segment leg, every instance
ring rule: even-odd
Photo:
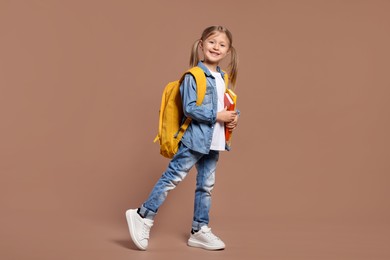
[[[197,181],[195,195],[194,215],[193,222],[192,226],[193,230],[200,230],[202,226],[207,226],[209,222],[209,214],[211,203],[211,193],[214,186],[215,180],[215,174],[217,162],[219,158],[219,151],[210,151],[209,155],[204,155],[196,164],[197,172]]]
[[[170,162],[167,169],[161,177],[157,182],[154,187],[145,203],[141,206],[140,210],[140,214],[146,218],[153,219],[157,213],[158,210],[165,200],[167,196],[169,191],[175,188],[186,176],[190,170],[203,155],[203,154],[193,151],[186,147],[185,145],[181,144],[177,153]]]
[[[196,165],[198,170],[196,191],[195,196],[194,216],[191,234],[188,243],[189,246],[201,248],[208,250],[220,250],[225,248],[225,244],[220,238],[213,234],[208,226],[209,220],[209,214],[211,203],[211,192],[214,186],[216,165],[219,157],[219,151],[210,151],[209,155],[202,157]]]

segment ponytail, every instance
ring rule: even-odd
[[[192,47],[190,58],[190,64],[189,62],[190,67],[193,67],[197,65],[199,61],[199,45],[201,41],[200,39],[196,41],[195,41]]]
[[[229,76],[232,88],[234,90],[237,78],[238,70],[238,56],[236,50],[233,46],[230,47],[230,51],[231,59],[229,65]]]

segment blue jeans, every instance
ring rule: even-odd
[[[195,165],[197,170],[197,174],[195,195],[194,214],[192,226],[193,230],[198,230],[203,226],[208,225],[209,221],[209,214],[211,203],[211,192],[214,186],[215,180],[215,174],[217,162],[219,158],[219,151],[210,150],[209,154],[204,154],[191,150],[181,143],[177,154],[173,157],[168,166],[167,169],[155,185],[148,198],[140,208],[140,214],[149,219],[154,219],[160,206],[163,204],[170,190],[174,189],[186,176],[192,167]]]

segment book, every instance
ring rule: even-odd
[[[229,111],[234,111],[236,107],[237,97],[237,96],[231,89],[227,89],[225,93],[224,94],[224,105],[227,109]],[[232,133],[226,126],[225,128],[225,138],[226,142],[230,143]]]
[[[234,110],[235,106],[234,102],[230,95],[228,94],[230,93],[225,92],[224,95],[224,106],[228,109],[226,110],[230,111]]]

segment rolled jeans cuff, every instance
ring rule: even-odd
[[[157,213],[152,211],[148,209],[142,205],[140,208],[139,212],[144,218],[152,220],[154,219]]]
[[[202,223],[195,221],[193,221],[192,225],[192,229],[196,231],[199,231],[203,226],[207,226],[207,223]]]

